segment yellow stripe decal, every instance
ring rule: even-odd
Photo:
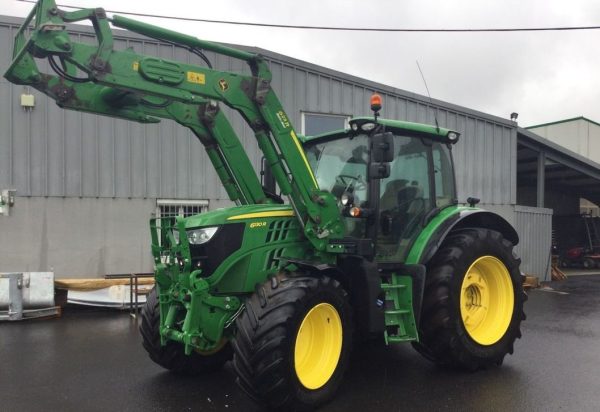
[[[291,210],[287,211],[281,211],[261,212],[251,213],[234,216],[228,218],[227,220],[237,220],[246,219],[258,218],[281,217],[287,217],[294,216],[294,212]]]
[[[303,159],[312,179],[316,188],[318,189],[319,187],[312,170],[307,159],[304,151],[300,144],[294,131],[292,130],[290,133],[292,138],[298,149]]]

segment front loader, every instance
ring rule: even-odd
[[[259,55],[219,45],[116,15],[108,17],[103,9],[59,10],[53,0],[39,0],[15,38],[12,64],[4,76],[11,82],[33,87],[53,98],[60,107],[145,123],[171,119],[190,129],[202,144],[234,206],[184,218],[159,218],[150,220],[156,287],[148,298],[140,327],[144,347],[153,361],[175,373],[210,373],[232,358],[238,382],[248,395],[272,408],[287,410],[310,410],[332,398],[341,383],[353,342],[362,339],[383,339],[388,345],[410,341],[419,353],[437,364],[473,370],[500,364],[519,336],[525,299],[518,259],[512,254],[519,235],[502,217],[475,207],[479,199],[468,198],[469,207],[457,204],[452,149],[460,134],[445,128],[378,118],[382,100],[376,94],[370,103],[375,115],[350,119],[350,128],[312,137],[298,136],[273,89],[268,63]],[[203,66],[114,49],[111,25],[180,47],[203,58]],[[225,105],[238,112],[249,126],[279,189],[263,186],[220,105]],[[204,50],[247,62],[251,74],[213,70]],[[67,23],[90,20],[97,36],[97,44],[77,43],[69,35]]]

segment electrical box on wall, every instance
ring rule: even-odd
[[[35,96],[31,94],[21,94],[21,106],[24,108],[33,108],[35,105]]]
[[[0,194],[0,216],[10,216],[10,209],[14,206],[15,202],[15,198],[16,190],[7,189],[9,190],[3,190]]]

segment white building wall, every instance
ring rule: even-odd
[[[140,273],[153,271],[153,262],[150,250],[150,237],[149,220],[156,209],[156,200],[149,199],[69,198],[65,197],[18,197],[9,217],[0,218],[0,272],[43,271],[54,271],[56,278],[92,278],[111,273]]]
[[[585,118],[578,118],[576,119],[528,128],[532,132],[556,143],[595,162],[600,163],[600,125]]]

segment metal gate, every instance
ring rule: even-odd
[[[539,277],[540,281],[546,281],[550,280],[551,243],[552,235],[552,219],[553,209],[521,206],[517,205],[515,208],[515,228],[519,235],[520,240],[519,245],[514,249],[522,260],[521,271],[528,275]]]

